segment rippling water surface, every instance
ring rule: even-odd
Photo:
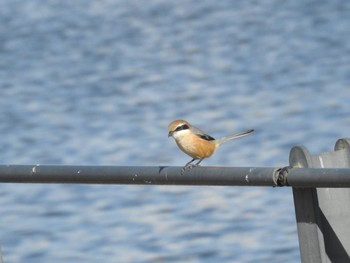
[[[225,145],[210,159],[204,161],[202,165],[245,166],[287,166],[290,147],[303,144],[313,153],[332,150],[337,139],[349,136],[350,118],[350,1],[218,1],[114,1],[110,0],[90,1],[14,1],[2,0],[0,4],[0,149],[1,163],[10,164],[153,165],[182,165],[189,160],[167,137],[166,125],[175,118],[184,118],[214,136],[222,136],[249,128],[256,128],[255,134]],[[152,186],[44,185],[3,184],[0,188],[0,240],[5,262],[263,262],[276,263],[300,262],[291,190],[274,188]]]

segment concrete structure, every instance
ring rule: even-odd
[[[350,262],[350,188],[317,188],[313,187],[309,188],[298,188],[294,187],[293,191],[298,233],[301,258],[302,262],[313,263],[341,262],[340,263]],[[293,147],[290,154],[290,164],[292,167],[305,168],[350,168],[350,139],[339,139],[336,144],[334,152],[322,153],[318,155],[311,155],[305,147]]]

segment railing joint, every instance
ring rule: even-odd
[[[288,182],[288,178],[289,170],[292,169],[292,166],[287,166],[280,168],[276,170],[275,179],[276,177],[276,185],[281,187],[284,186],[290,186]]]

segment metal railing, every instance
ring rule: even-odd
[[[350,187],[350,168],[307,168],[277,167],[273,168],[269,167],[196,167],[181,173],[182,167],[132,166],[72,166],[50,165],[0,165],[0,183],[47,183],[70,184],[135,184],[158,185],[197,185],[226,186],[281,186],[304,187]]]
[[[336,144],[334,152],[322,153],[318,155],[312,155],[302,146],[292,147],[290,154],[289,167],[197,167],[181,172],[183,167],[117,166],[71,166],[49,165],[0,165],[0,183],[48,183],[71,184],[131,184],[162,185],[189,185],[198,186],[202,185],[221,186],[268,186],[277,187],[288,186],[293,187],[293,192],[301,258],[302,262],[312,263],[345,262],[350,262],[350,144],[350,139],[339,139]],[[0,253],[0,263],[2,263],[1,252]]]

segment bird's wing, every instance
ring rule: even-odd
[[[192,132],[202,139],[209,141],[212,141],[216,139],[211,136],[207,134],[203,131],[197,128],[192,126],[191,129]]]

